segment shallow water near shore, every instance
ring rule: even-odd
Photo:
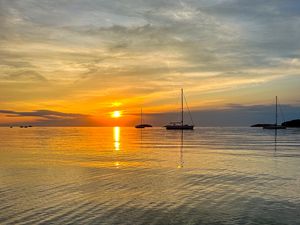
[[[135,224],[252,224],[300,224],[300,129],[278,130],[277,143],[274,143],[274,131],[257,128],[197,128],[193,131],[168,131],[162,128],[139,129],[118,127],[100,128],[52,128],[35,127],[27,129],[13,128],[0,128],[0,224]]]

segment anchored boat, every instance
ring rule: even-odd
[[[143,112],[141,107],[140,120],[141,118],[141,123],[135,126],[135,128],[141,128],[152,127],[152,125],[148,124],[144,124],[143,121]]]
[[[276,95],[276,103],[275,118],[275,124],[271,124],[263,126],[263,129],[277,129],[275,130],[280,129],[286,129],[286,127],[281,125],[278,125],[278,117],[277,113],[278,115],[278,109],[277,111],[278,105],[278,99]]]
[[[169,130],[192,130],[194,129],[194,125],[192,124],[193,125],[184,124],[184,116],[183,116],[184,114],[183,99],[184,98],[183,89],[181,89],[181,121],[179,122],[171,122],[167,125],[165,125],[166,129]],[[191,118],[192,121],[192,118],[190,112],[189,113],[189,114]]]

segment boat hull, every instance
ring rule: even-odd
[[[167,130],[193,130],[194,128],[194,126],[192,125],[167,125],[165,126]]]
[[[138,124],[140,125],[136,125],[135,128],[141,128],[152,127],[152,125],[148,124]]]

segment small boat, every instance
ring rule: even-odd
[[[168,130],[192,130],[194,129],[194,125],[192,124],[193,125],[184,124],[184,118],[183,114],[184,116],[183,100],[184,96],[183,93],[183,89],[181,89],[181,121],[179,122],[171,122],[167,125],[163,126]],[[192,118],[191,119],[192,121]]]
[[[141,128],[152,127],[152,125],[148,124],[138,124],[140,125],[136,125],[135,128]]]
[[[192,125],[184,124],[184,125],[180,122],[170,122],[170,124],[166,125],[165,126],[167,130],[193,130],[194,126]]]
[[[277,113],[278,115],[278,109],[277,111],[278,105],[278,99],[276,95],[276,103],[275,118],[275,124],[270,124],[263,126],[263,129],[277,129],[275,130],[280,129],[286,129],[286,126],[278,125],[278,117]]]
[[[140,116],[141,120],[141,124],[136,125],[135,128],[141,128],[152,127],[152,125],[148,124],[144,124],[143,121],[143,113],[141,108],[141,115]]]

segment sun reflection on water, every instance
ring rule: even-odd
[[[119,168],[120,164],[120,162],[115,162],[114,164],[116,168]]]
[[[113,129],[114,145],[114,149],[115,151],[119,151],[120,149],[120,127],[114,127]]]

